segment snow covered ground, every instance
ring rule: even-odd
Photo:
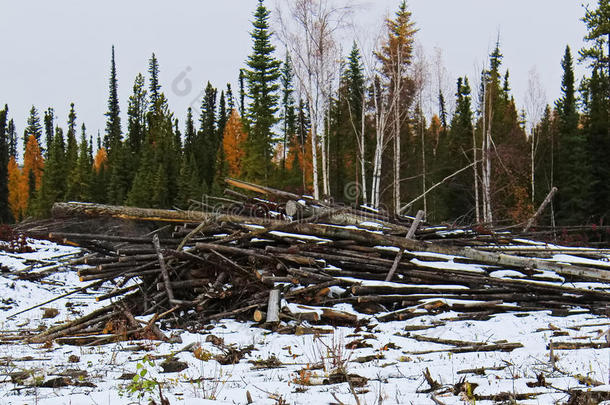
[[[14,273],[34,265],[30,272],[36,272],[78,253],[78,249],[33,240],[35,252],[17,255],[0,252],[0,264],[11,272],[0,273],[0,404],[115,404],[148,403],[151,398],[160,403],[159,387],[171,404],[243,403],[268,404],[426,404],[430,403],[459,404],[472,402],[472,393],[485,397],[502,393],[508,398],[512,395],[522,404],[547,404],[568,402],[570,389],[610,391],[610,349],[606,347],[610,322],[606,317],[582,313],[561,317],[552,316],[550,311],[498,314],[487,320],[461,319],[453,312],[422,316],[405,321],[380,323],[370,316],[368,325],[360,328],[319,326],[316,334],[308,334],[308,328],[299,329],[303,334],[272,333],[253,324],[227,320],[211,324],[194,334],[178,330],[182,343],[161,343],[157,341],[133,341],[94,346],[61,345],[56,342],[45,344],[30,344],[23,340],[12,340],[88,313],[102,306],[91,293],[77,293],[15,316],[17,312],[83,286],[72,267],[61,268],[39,281],[19,280]],[[476,344],[481,348],[504,343],[522,344],[511,351],[482,351],[452,353]],[[549,342],[589,343],[600,348],[549,350]],[[235,364],[220,364],[227,354],[241,351],[244,357]],[[427,369],[432,379],[440,384],[432,395],[424,375]],[[169,363],[184,369],[176,372],[162,372]],[[478,271],[478,266],[460,264],[460,268]],[[49,308],[58,309],[58,316],[43,318],[54,313]],[[481,404],[496,403],[484,399],[475,401]],[[144,374],[134,382],[133,373]],[[350,306],[342,305],[339,309],[350,311]],[[347,373],[352,383],[343,382]]]

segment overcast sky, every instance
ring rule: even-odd
[[[137,72],[146,73],[149,56],[154,51],[159,59],[163,89],[169,99],[170,106],[182,123],[188,106],[199,107],[199,95],[207,80],[220,89],[230,82],[236,87],[237,75],[251,49],[249,33],[256,0],[183,0],[170,2],[158,0],[108,0],[101,2],[77,0],[22,0],[3,3],[0,36],[3,40],[0,56],[0,103],[7,103],[21,136],[32,103],[41,112],[49,106],[54,107],[60,124],[65,126],[70,102],[75,102],[79,123],[85,122],[90,133],[104,132],[111,45],[115,44],[123,126],[125,130],[127,102]],[[441,49],[452,87],[450,97],[454,92],[453,84],[458,76],[467,75],[472,79],[486,63],[499,33],[504,60],[503,68],[510,70],[513,93],[520,107],[524,106],[529,72],[535,66],[550,103],[558,97],[561,78],[560,62],[566,45],[570,45],[576,56],[586,30],[580,19],[584,13],[580,0],[409,0],[408,5],[419,30],[417,38],[427,53],[433,55],[435,46]],[[364,0],[356,16],[358,37],[367,36],[380,26],[385,16],[396,10],[400,0]],[[274,9],[276,0],[266,0],[267,7]],[[346,53],[351,45],[351,40],[346,40]]]

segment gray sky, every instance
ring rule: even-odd
[[[236,89],[238,69],[243,66],[251,47],[249,35],[256,0],[184,0],[172,2],[157,0],[110,0],[99,2],[76,0],[22,0],[3,3],[0,31],[3,45],[0,57],[0,103],[7,103],[21,136],[29,109],[33,103],[41,112],[49,106],[54,106],[60,125],[65,126],[70,101],[76,104],[79,125],[84,121],[90,133],[104,132],[111,45],[115,44],[123,126],[125,130],[127,102],[137,72],[146,73],[150,54],[154,51],[159,59],[163,89],[169,99],[171,108],[182,122],[189,104],[197,110],[200,104],[198,96],[207,81],[222,89],[230,81]],[[441,49],[451,85],[449,98],[453,98],[455,79],[464,74],[473,79],[484,65],[499,33],[504,60],[503,68],[510,70],[513,93],[519,106],[524,106],[529,70],[535,66],[550,103],[558,97],[561,77],[560,61],[567,43],[576,55],[586,30],[580,19],[585,13],[579,0],[411,0],[407,2],[419,30],[417,37],[427,53],[432,55],[436,46]],[[358,36],[363,36],[379,27],[388,13],[394,13],[400,0],[364,0],[356,16]],[[267,7],[274,8],[274,0],[266,0]],[[351,45],[351,38],[345,45],[347,53]]]

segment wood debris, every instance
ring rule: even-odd
[[[474,228],[452,229],[420,223],[421,218],[394,217],[362,207],[347,207],[235,180],[228,180],[230,185],[256,194],[252,196],[231,192],[231,200],[220,199],[212,211],[187,211],[148,209],[79,203],[58,203],[52,208],[57,220],[30,224],[29,235],[85,248],[91,253],[79,259],[70,259],[70,265],[78,265],[78,275],[90,290],[106,287],[95,299],[108,305],[73,321],[53,327],[31,338],[34,343],[75,336],[86,344],[141,337],[169,340],[157,326],[198,330],[211,321],[226,318],[253,319],[268,328],[281,329],[286,323],[308,328],[307,324],[358,325],[375,320],[380,322],[407,319],[451,310],[460,318],[485,318],[498,313],[546,310],[565,315],[584,311],[597,314],[607,314],[610,298],[610,268],[607,251],[594,249],[558,247],[520,240],[521,235],[493,230],[482,232]],[[67,231],[57,224],[77,224],[76,218],[94,219],[115,218],[171,224],[153,232],[127,235],[109,232],[87,233]],[[518,347],[508,343],[463,345],[450,351],[511,350]],[[572,263],[550,259],[557,253],[576,258]],[[152,315],[152,320],[144,325],[136,317]]]

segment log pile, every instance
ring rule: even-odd
[[[607,314],[610,300],[610,252],[598,249],[558,247],[519,240],[512,234],[470,228],[457,230],[420,223],[421,218],[392,217],[364,208],[347,207],[231,179],[228,183],[241,191],[227,190],[226,198],[217,198],[198,203],[189,211],[142,209],[79,203],[57,203],[52,210],[56,218],[108,217],[170,223],[158,231],[135,236],[57,232],[37,226],[34,233],[60,243],[82,246],[91,252],[76,261],[80,280],[89,284],[85,288],[104,288],[95,299],[108,305],[75,321],[52,328],[33,338],[37,342],[86,334],[85,343],[90,344],[131,337],[169,339],[161,330],[166,326],[196,331],[208,322],[225,318],[249,319],[274,329],[288,328],[309,330],[319,324],[357,325],[373,318],[380,322],[406,319],[453,310],[457,319],[485,319],[497,313],[550,310],[559,315],[583,312]],[[566,255],[573,263],[550,260],[556,254]],[[153,315],[145,325],[134,316]]]

